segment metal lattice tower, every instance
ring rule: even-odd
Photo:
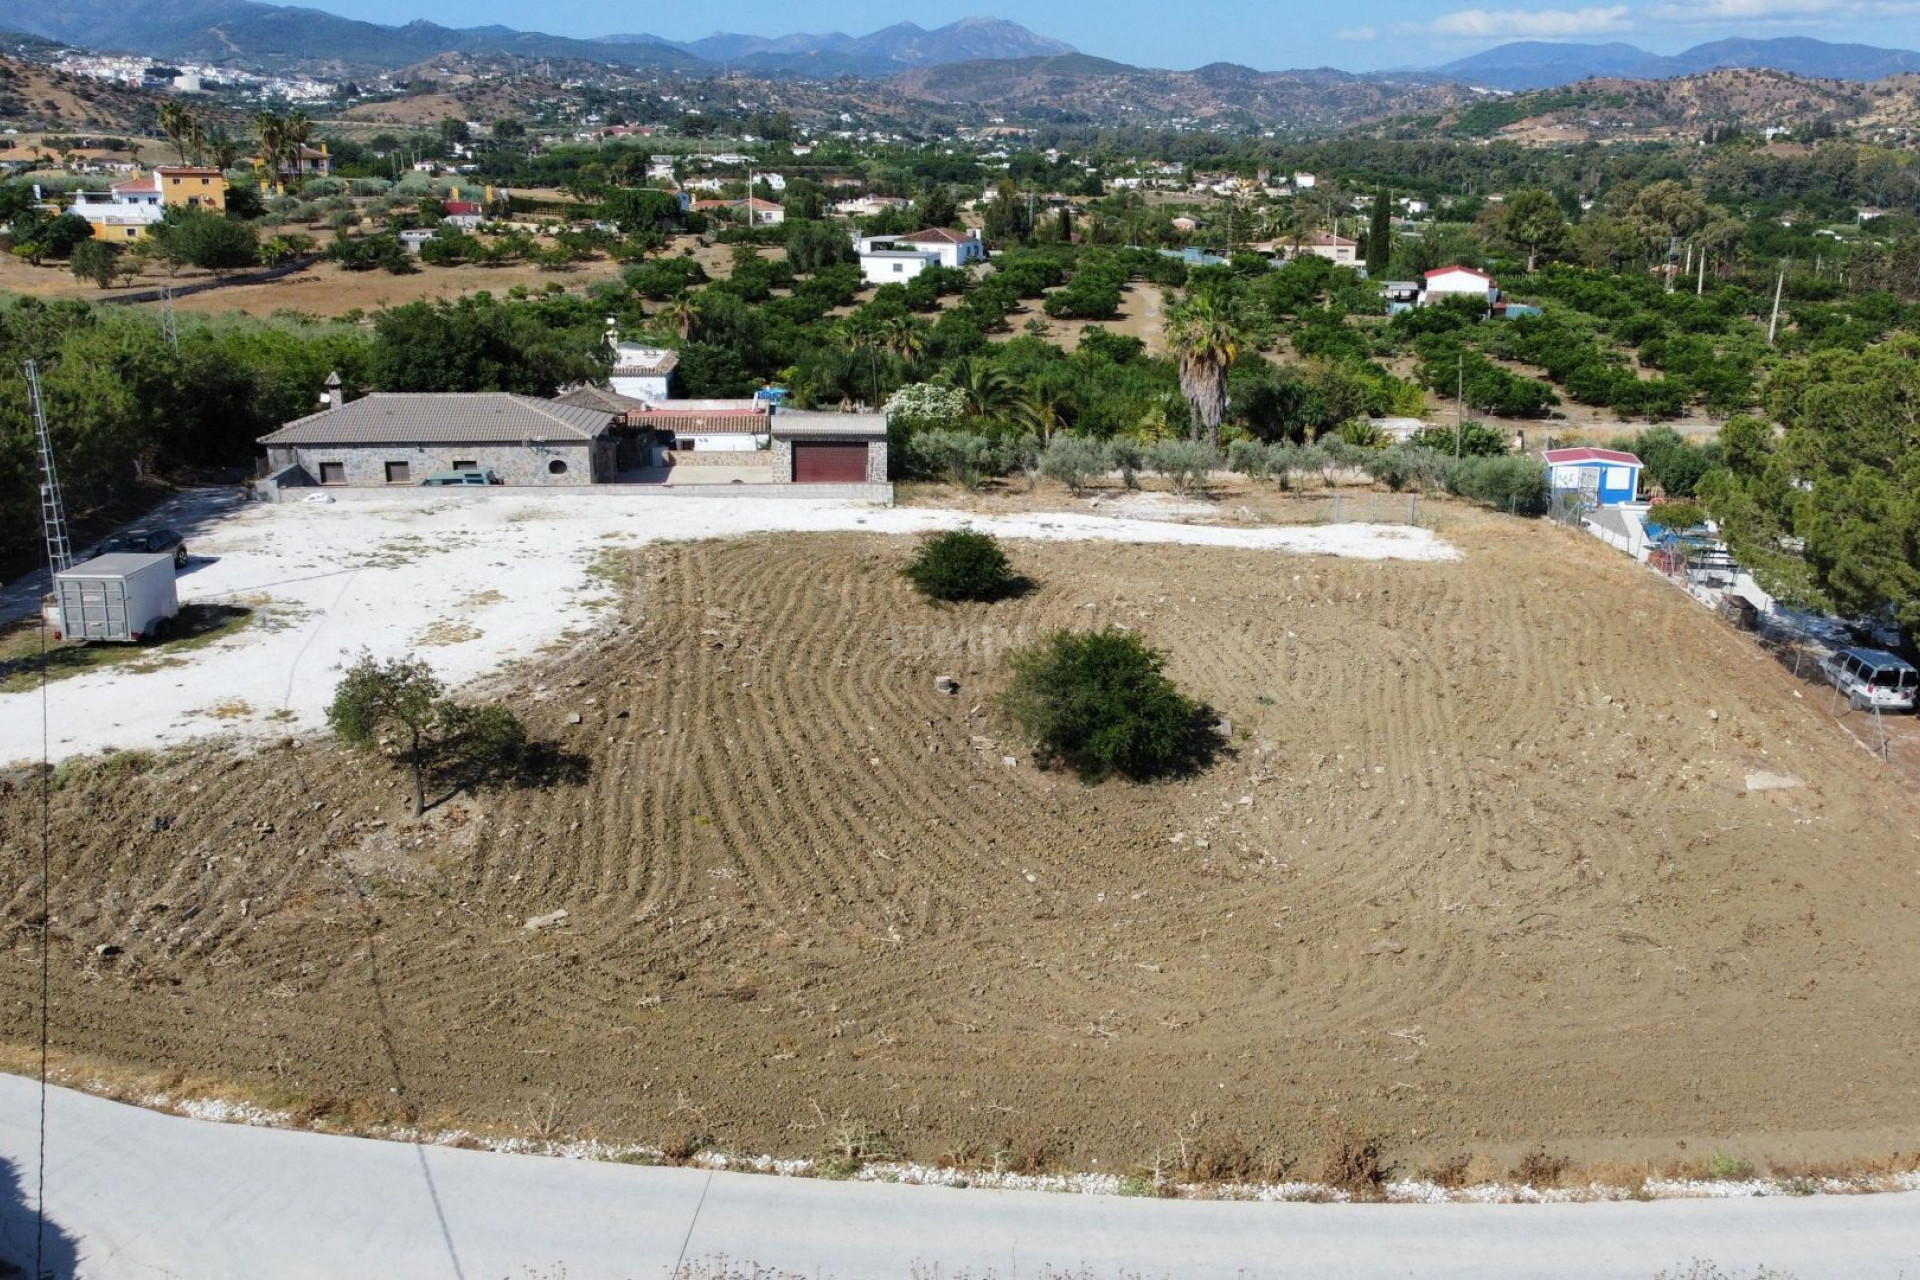
[[[30,406],[35,425],[41,475],[41,504],[44,534],[51,571],[56,574],[70,567],[74,560],[54,457],[51,435],[46,418],[36,362],[29,360],[24,365],[29,391]]]

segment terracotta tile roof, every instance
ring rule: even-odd
[[[727,434],[766,434],[770,417],[761,411],[680,412],[656,409],[628,414],[627,422],[631,426],[673,431],[677,434],[698,435]]]
[[[907,235],[894,237],[896,240],[909,243],[933,243],[958,244],[971,242],[972,237],[944,228],[929,228]]]
[[[258,440],[266,445],[398,445],[420,443],[516,443],[522,441],[586,442],[598,438],[610,427],[612,415],[606,411],[527,396],[490,392],[486,393],[376,393],[294,420]]]
[[[651,357],[638,355],[643,349],[627,347],[623,345],[611,373],[617,376],[657,376],[670,373],[677,367],[679,355],[677,351],[661,350]]]
[[[624,395],[607,388],[592,386],[582,386],[573,389],[555,398],[554,403],[603,411],[615,415],[629,414],[643,410],[648,406],[646,401]]]
[[[1425,273],[1425,278],[1430,279],[1444,275],[1457,274],[1471,275],[1491,282],[1491,278],[1487,273],[1462,266],[1454,265],[1431,270]]]

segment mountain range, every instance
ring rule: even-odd
[[[883,76],[908,68],[970,61],[1062,55],[1075,52],[1070,44],[1038,35],[1011,21],[984,17],[969,17],[930,31],[908,20],[857,38],[840,32],[821,34],[797,33],[772,38],[738,33],[719,33],[693,41],[677,41],[646,34],[609,36],[604,39],[613,43],[662,45],[710,62],[748,71]]]
[[[1659,80],[1729,68],[1770,69],[1810,78],[1872,81],[1903,72],[1920,71],[1920,53],[1855,44],[1839,44],[1801,37],[1766,39],[1731,38],[1698,45],[1674,55],[1656,55],[1626,43],[1587,44],[1532,41],[1511,43],[1437,67],[1434,73],[1480,85],[1519,91],[1555,87],[1594,77],[1642,80]]]
[[[319,64],[354,69],[398,69],[447,53],[566,59],[702,73],[734,68],[765,74],[880,77],[908,68],[977,59],[1052,55],[1072,52],[1071,47],[999,18],[968,18],[930,31],[907,21],[864,36],[798,34],[774,38],[723,33],[686,43],[646,34],[585,38],[560,37],[495,25],[456,29],[421,20],[391,26],[340,17],[317,9],[271,5],[252,0],[46,0],[9,17],[10,24],[26,33],[87,48],[273,69],[300,64]]]
[[[581,61],[703,76],[733,69],[756,75],[878,79],[948,68],[951,74],[933,78],[960,99],[981,100],[974,88],[1017,81],[1024,94],[1043,98],[1049,75],[1076,84],[1103,74],[1164,78],[1173,93],[1183,78],[1219,76],[1224,62],[1186,72],[1136,68],[1081,56],[1071,46],[1000,18],[972,17],[929,30],[908,20],[865,35],[797,33],[774,37],[724,32],[688,42],[644,33],[585,38],[556,36],[495,25],[459,29],[421,20],[392,26],[346,18],[319,10],[243,0],[39,0],[8,15],[6,25],[32,36],[89,48],[274,70],[298,66],[356,72],[399,70],[447,54]],[[1357,77],[1383,85],[1455,83],[1520,92],[1571,84],[1585,79],[1660,80],[1731,68],[1766,68],[1809,78],[1869,81],[1920,69],[1920,53],[1796,38],[1719,40],[1665,56],[1622,43],[1593,44],[1528,41],[1506,44],[1429,70]],[[1286,77],[1285,92],[1295,92],[1305,77],[1346,76],[1333,71],[1257,72],[1234,66],[1234,77]],[[916,76],[912,89],[924,95],[934,83]]]

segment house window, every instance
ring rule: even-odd
[[[568,464],[564,460],[556,458],[548,463],[547,470],[550,475],[564,475],[568,470]]]
[[[389,461],[384,464],[386,482],[390,484],[405,483],[409,482],[410,466],[407,461]]]
[[[1605,487],[1610,490],[1619,490],[1626,489],[1630,483],[1630,475],[1629,468],[1618,466],[1608,466],[1606,472]]]
[[[904,263],[894,263],[892,268],[894,273],[901,273],[904,269]]]
[[[674,443],[674,448],[679,451],[693,451],[696,446],[696,440],[693,438],[677,438]]]
[[[451,465],[451,469],[456,470],[478,470],[478,465],[476,460],[454,460]]]
[[[319,480],[322,485],[344,485],[346,481],[344,462],[320,462],[319,467]]]

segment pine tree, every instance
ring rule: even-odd
[[[1366,250],[1366,265],[1369,275],[1376,277],[1386,269],[1391,259],[1391,208],[1389,194],[1382,188],[1376,195],[1373,206]]]

